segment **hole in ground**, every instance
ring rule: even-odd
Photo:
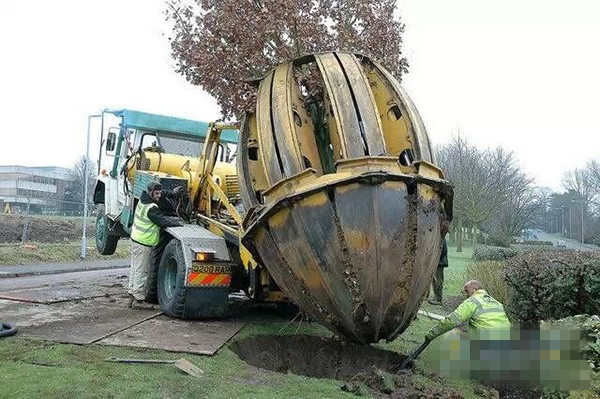
[[[232,344],[231,349],[243,360],[253,366],[282,373],[290,373],[319,378],[327,378],[348,381],[359,372],[366,372],[375,368],[394,373],[400,370],[400,365],[405,357],[397,353],[372,347],[340,342],[335,340],[316,336],[304,335],[292,335],[290,336],[257,336],[238,341]]]

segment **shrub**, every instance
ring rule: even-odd
[[[505,303],[507,296],[507,288],[503,272],[505,265],[505,263],[501,261],[482,261],[480,262],[472,262],[467,268],[465,275],[465,280],[475,279],[483,283],[484,287],[489,294],[500,302]]]
[[[510,246],[511,242],[511,237],[496,235],[490,235],[488,236],[483,238],[481,243],[486,245],[500,247],[508,248]]]
[[[525,245],[535,245],[552,246],[554,245],[552,241],[531,240],[526,240],[522,242]]]
[[[504,273],[507,286],[507,300],[505,304],[505,308],[510,319],[526,328],[538,328],[540,320],[559,319],[579,314],[600,314],[600,252],[558,251],[538,251],[518,255],[508,259]]]
[[[494,246],[482,245],[478,245],[474,247],[472,259],[475,261],[499,261],[507,259],[516,255],[517,251],[511,248],[507,248]]]

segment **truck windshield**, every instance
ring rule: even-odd
[[[154,147],[159,148],[166,153],[175,154],[186,156],[197,157],[202,153],[203,143],[201,138],[194,138],[177,136],[160,132],[142,132],[143,136],[141,142],[141,149],[145,149]]]

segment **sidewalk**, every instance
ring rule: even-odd
[[[0,266],[0,278],[7,278],[49,274],[56,274],[83,271],[113,269],[130,267],[130,259],[113,259],[111,260],[103,260],[57,263],[49,263],[9,266]]]

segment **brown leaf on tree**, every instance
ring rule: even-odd
[[[394,15],[396,0],[366,0],[362,1],[334,0],[167,0],[166,19],[172,23],[171,54],[175,62],[176,71],[182,75],[191,83],[199,86],[215,97],[221,107],[224,118],[238,117],[255,106],[255,89],[250,81],[261,78],[267,71],[280,63],[305,54],[326,51],[346,51],[364,54],[380,62],[399,80],[408,70],[408,64],[402,53],[402,35],[405,27]],[[319,97],[319,88],[314,83],[314,76],[309,69],[304,75],[295,78],[307,88],[306,97]]]

